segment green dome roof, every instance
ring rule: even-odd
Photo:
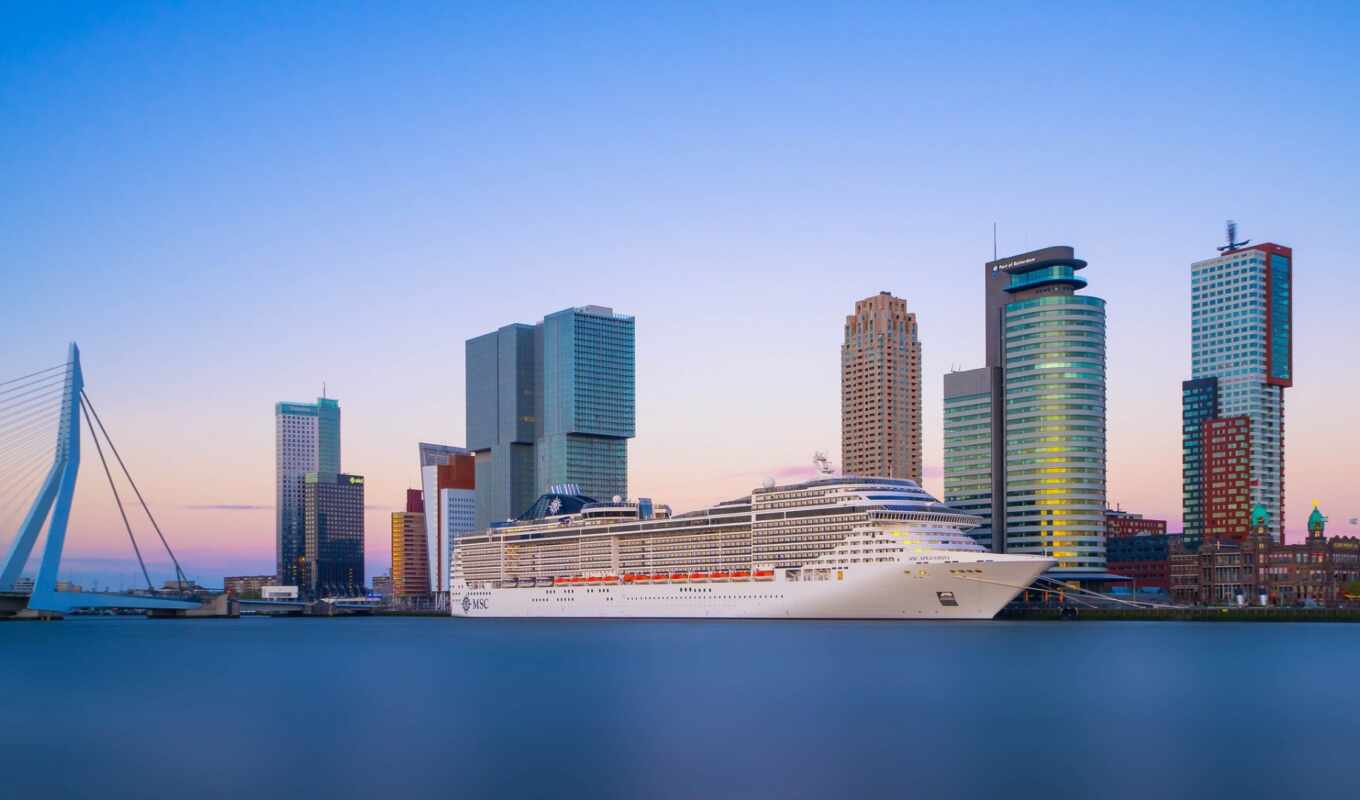
[[[1269,513],[1264,505],[1258,504],[1252,509],[1250,525],[1254,528],[1268,524]]]
[[[1309,531],[1315,528],[1321,530],[1325,525],[1326,521],[1326,517],[1320,512],[1319,508],[1315,505],[1307,521]]]

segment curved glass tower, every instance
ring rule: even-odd
[[[1104,521],[1106,457],[1105,302],[1100,298],[1072,293],[1086,283],[1073,275],[1085,262],[1071,263],[1038,271],[1012,273],[1010,292],[1047,287],[1061,290],[1006,304],[1004,313],[1005,451],[1007,481],[1005,494],[1007,551],[1056,557],[1059,571],[1104,571]]]
[[[945,501],[981,518],[973,535],[996,551],[1050,556],[1058,561],[1049,576],[1067,580],[1102,580],[1105,575],[1104,512],[1106,493],[1106,352],[1104,299],[1076,293],[1087,285],[1077,273],[1087,265],[1067,246],[1054,246],[986,263],[986,367],[945,375]]]

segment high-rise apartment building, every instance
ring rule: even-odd
[[[1087,265],[1068,247],[1060,245],[986,263],[985,268],[986,367],[945,375],[945,501],[980,516],[985,523],[974,534],[997,551],[1045,555],[1059,561],[1053,573],[1074,579],[1097,578],[1105,574],[1104,519],[1106,493],[1105,342],[1105,302],[1100,298],[1076,293],[1087,283],[1075,273]]]
[[[476,529],[520,515],[553,484],[576,484],[589,497],[627,496],[627,440],[635,435],[635,330],[633,318],[599,306],[583,306],[552,313],[537,325],[512,324],[466,342],[467,446],[475,453]]]
[[[427,594],[430,590],[430,576],[423,496],[423,491],[419,489],[407,489],[404,511],[391,513],[391,575],[393,596],[402,597]]]
[[[300,589],[303,595],[312,599],[330,596],[357,596],[365,593],[364,564],[364,476],[337,473],[331,474],[312,472],[303,477],[304,551]]]
[[[448,445],[420,443],[419,447],[428,567],[427,592],[447,592],[451,571],[453,541],[461,534],[476,530],[475,511],[475,458],[471,450]]]
[[[919,484],[922,479],[921,398],[921,352],[916,315],[908,311],[906,301],[885,291],[855,303],[855,313],[846,317],[841,355],[842,437],[842,467],[844,474],[911,479]]]
[[[1292,248],[1270,243],[1253,245],[1235,242],[1235,226],[1230,225],[1229,241],[1219,256],[1191,264],[1192,338],[1192,379],[1183,383],[1183,513],[1187,540],[1225,537],[1242,540],[1250,531],[1250,509],[1259,505],[1268,511],[1268,532],[1273,541],[1282,541],[1285,492],[1284,467],[1284,389],[1292,385]]]
[[[304,555],[303,480],[308,473],[337,474],[340,469],[340,411],[337,399],[322,397],[314,404],[280,402],[275,405],[276,452],[276,572],[279,585],[301,586],[305,578],[301,570]]]
[[[393,595],[399,597],[428,594],[429,590],[429,571],[424,514],[420,511],[412,511],[409,502],[407,511],[391,513],[391,571]]]

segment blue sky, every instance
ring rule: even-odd
[[[463,442],[463,340],[500,325],[591,302],[638,316],[639,434],[632,447],[632,489],[684,508],[738,493],[839,443],[839,326],[857,298],[885,289],[904,297],[920,316],[925,358],[926,464],[940,465],[940,374],[982,363],[981,272],[996,221],[1002,254],[1065,242],[1090,262],[1088,291],[1110,301],[1110,500],[1173,520],[1179,517],[1179,381],[1188,376],[1189,262],[1212,254],[1228,216],[1250,237],[1296,248],[1296,385],[1287,398],[1289,530],[1298,530],[1314,498],[1341,524],[1360,510],[1350,479],[1357,459],[1354,301],[1347,296],[1360,160],[1360,14],[1352,4],[852,4],[248,4],[29,3],[0,5],[0,263],[5,282],[0,377],[59,361],[67,340],[81,341],[91,393],[182,548],[203,575],[269,570],[272,560],[272,511],[200,507],[273,503],[272,402],[316,397],[324,380],[344,408],[344,468],[369,476],[369,572],[386,570],[386,512],[416,480],[416,441]],[[87,468],[70,550],[73,558],[125,558],[116,512]]]

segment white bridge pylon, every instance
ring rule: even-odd
[[[80,423],[81,397],[84,386],[77,345],[73,341],[69,347],[59,425],[53,463],[15,537],[0,570],[0,592],[13,592],[45,522],[49,523],[41,561],[28,604],[30,610],[65,613],[78,608],[180,609],[187,610],[201,607],[197,601],[143,596],[79,592],[58,592],[56,584],[80,462]]]

